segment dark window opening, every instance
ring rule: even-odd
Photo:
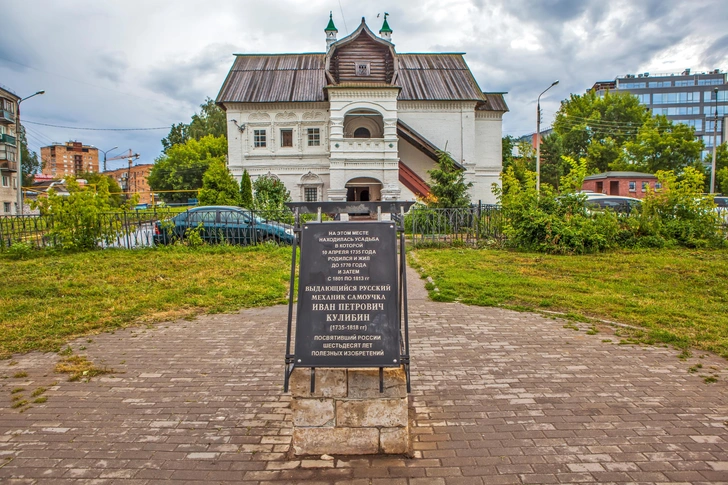
[[[293,145],[293,133],[292,129],[281,129],[281,147],[292,147]]]
[[[355,130],[354,134],[354,138],[371,138],[370,132],[367,128],[363,127],[360,127]]]
[[[304,190],[304,196],[305,202],[317,202],[318,200],[318,189],[315,187],[305,187]]]

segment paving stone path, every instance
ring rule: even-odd
[[[286,307],[280,306],[118,331],[72,342],[73,351],[115,371],[87,382],[70,382],[52,371],[60,355],[33,353],[0,362],[0,484],[120,483],[303,483],[444,485],[506,483],[728,483],[728,378],[725,361],[712,355],[680,361],[675,350],[658,347],[622,346],[602,341],[610,336],[564,328],[564,322],[533,314],[428,301],[421,282],[410,273],[410,307],[413,366],[411,395],[414,457],[362,457],[328,460],[287,458],[291,432],[289,398],[282,394]],[[45,386],[47,401],[13,409],[12,404],[36,399],[30,393]],[[718,382],[706,384],[700,374],[718,373]],[[699,373],[688,373],[688,367],[701,363]]]

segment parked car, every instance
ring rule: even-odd
[[[154,222],[154,244],[168,244],[177,240],[182,240],[189,235],[188,230],[197,230],[204,241],[210,243],[226,242],[232,244],[246,245],[264,242],[271,242],[292,244],[295,236],[291,225],[274,221],[268,221],[253,215],[250,211],[232,206],[204,206],[192,208],[168,220]]]
[[[629,197],[617,196],[611,196],[600,194],[593,196],[587,195],[586,205],[592,209],[610,209],[617,213],[624,214],[628,214],[635,210],[641,210],[642,201],[639,199]]]

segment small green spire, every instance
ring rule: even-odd
[[[387,19],[387,18],[389,14],[385,12],[384,15],[384,21],[382,27],[379,32],[380,34],[383,33],[391,33],[393,32],[388,24]]]
[[[332,12],[330,10],[330,17],[329,22],[326,28],[325,27],[325,32],[331,32],[329,31],[338,32],[334,24],[332,16]]]

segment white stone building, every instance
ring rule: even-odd
[[[501,93],[483,93],[460,53],[398,54],[391,42],[391,31],[385,18],[379,37],[372,33],[363,19],[357,30],[344,39],[336,40],[337,31],[331,19],[326,29],[327,53],[237,55],[216,101],[228,114],[229,171],[240,181],[245,168],[253,180],[260,176],[274,176],[286,184],[294,201],[343,201],[412,200],[429,194],[428,171],[436,166],[437,150],[446,150],[465,172],[466,181],[472,182],[471,197],[473,201],[495,202],[490,185],[500,182],[502,117],[508,109]]]

